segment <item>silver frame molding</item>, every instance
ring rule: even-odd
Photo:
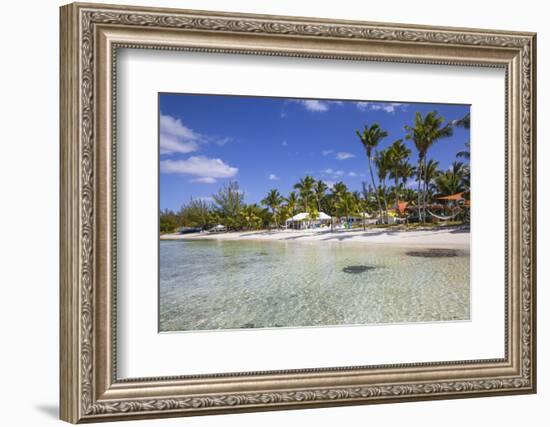
[[[76,3],[61,7],[60,67],[61,209],[60,228],[60,418],[71,423],[298,408],[529,393],[536,392],[536,211],[535,154],[536,35],[531,33],[360,22]],[[506,230],[505,336],[504,359],[375,366],[365,366],[160,378],[117,379],[116,360],[116,60],[118,48],[154,49],[368,61],[496,67],[505,69],[507,78],[503,94],[506,100]]]

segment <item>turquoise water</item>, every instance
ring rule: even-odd
[[[465,251],[432,252],[421,249],[408,249],[395,247],[323,242],[259,242],[197,240],[189,241],[160,241],[160,331],[179,331],[277,327],[293,327],[463,320],[468,320],[470,316],[469,253]]]

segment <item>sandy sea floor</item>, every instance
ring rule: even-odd
[[[469,230],[440,229],[416,231],[379,230],[330,232],[316,231],[272,231],[186,234],[162,236],[160,247],[160,331],[183,331],[252,328],[291,327],[469,320],[470,304]]]

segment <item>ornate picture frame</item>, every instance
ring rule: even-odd
[[[71,423],[253,411],[531,393],[536,392],[536,184],[535,180],[536,132],[536,35],[530,33],[359,22],[76,3],[61,7],[60,133],[61,137],[60,304],[60,351],[61,419]],[[405,63],[495,67],[505,69],[506,137],[506,204],[505,225],[506,293],[504,358],[500,359],[373,366],[360,366],[178,377],[118,379],[116,352],[116,270],[117,266],[116,215],[116,64],[118,48],[185,51]]]

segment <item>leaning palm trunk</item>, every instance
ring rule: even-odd
[[[418,180],[417,189],[417,209],[419,221],[422,222],[421,205],[421,184],[422,180],[421,177],[421,173],[420,176],[417,176]],[[422,160],[419,160],[419,165],[418,167],[421,172],[422,169]]]
[[[369,156],[368,160],[369,170],[372,184],[374,193],[376,197],[380,217],[381,219],[383,215],[382,212],[382,208],[379,196],[375,186],[374,177],[372,170],[371,162],[371,158]]]
[[[425,158],[424,161],[425,165],[424,170],[424,180],[423,201],[423,214],[424,220],[426,219],[427,205],[428,182],[428,174],[426,160]]]
[[[389,223],[388,212],[387,198],[386,189],[386,185],[384,180],[382,188],[382,192],[384,204],[384,210],[385,208],[384,215],[384,221],[387,225]]]
[[[398,178],[396,178],[395,181],[395,202],[396,216],[399,212],[399,203],[398,205],[399,200],[398,183]]]

